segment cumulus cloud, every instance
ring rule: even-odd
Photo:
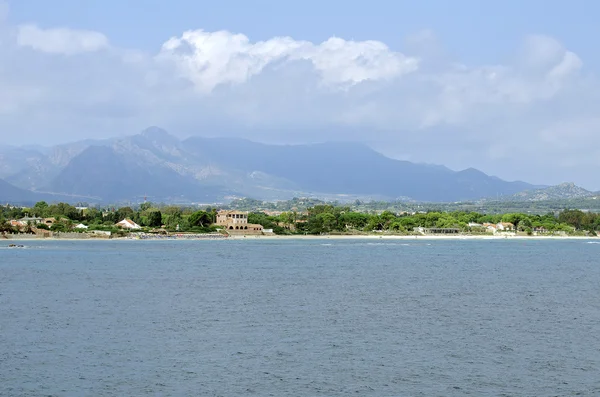
[[[64,28],[43,29],[33,24],[28,24],[19,26],[17,34],[17,42],[19,46],[31,48],[38,51],[53,54],[62,54],[69,55],[88,52],[94,52],[103,49],[108,48],[109,42],[106,36],[98,32],[83,30],[76,30]]]
[[[42,29],[31,24],[14,28],[16,34],[3,37],[0,42],[9,43],[0,49],[0,133],[4,141],[34,143],[131,134],[150,125],[160,125],[179,135],[199,134],[208,136],[231,135],[278,143],[341,140],[364,141],[389,155],[414,161],[446,164],[456,169],[473,166],[505,178],[524,179],[538,183],[554,183],[573,179],[583,185],[597,183],[590,166],[600,166],[600,159],[591,148],[600,146],[596,110],[600,96],[596,77],[583,74],[583,60],[555,39],[544,35],[526,36],[514,59],[501,64],[465,65],[448,56],[433,32],[425,30],[409,38],[403,52],[377,41],[354,41],[336,37],[317,43],[280,36],[263,41],[251,41],[247,36],[226,31],[208,32],[201,30],[188,31],[165,42],[157,54],[112,47],[102,33],[61,29]]]
[[[387,80],[418,70],[418,60],[390,50],[385,44],[377,41],[347,41],[340,38],[332,38],[320,44],[315,44],[305,41],[297,41],[289,37],[279,37],[264,41],[253,43],[244,34],[234,34],[226,31],[212,32],[196,30],[186,32],[180,37],[172,38],[164,44],[157,58],[162,61],[172,62],[183,76],[193,82],[200,91],[209,92],[221,84],[245,82],[253,76],[262,72],[267,66],[283,62],[308,61],[319,74],[326,85],[334,85],[351,86],[364,81],[373,80]]]

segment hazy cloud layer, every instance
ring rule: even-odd
[[[0,24],[2,24],[6,19],[8,15],[9,11],[9,6],[7,2],[0,0]]]
[[[86,52],[94,52],[108,47],[108,39],[102,34],[94,31],[74,30],[64,28],[42,29],[35,25],[23,25],[18,27],[17,38],[17,45],[24,47],[28,47],[43,52],[51,54],[60,54],[69,55]]]
[[[353,41],[335,37],[318,44],[282,36],[256,42],[242,34],[227,32],[188,31],[167,40],[156,55],[130,49],[114,48],[103,33],[33,25],[13,26],[2,24],[2,4],[0,0],[0,130],[5,143],[62,142],[75,139],[132,134],[149,125],[160,125],[179,135],[233,135],[271,142],[310,142],[328,140],[363,140],[386,154],[415,161],[440,163],[455,168],[476,167],[505,178],[549,184],[571,179],[589,188],[600,188],[592,168],[600,164],[597,108],[598,84],[594,76],[585,72],[583,61],[554,38],[541,35],[526,36],[512,59],[500,65],[466,65],[438,54],[443,47],[431,31],[419,32],[407,39],[407,48],[401,52],[378,41]]]

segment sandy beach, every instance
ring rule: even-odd
[[[258,236],[252,235],[244,236],[236,235],[228,238],[233,240],[256,239],[281,240],[306,239],[322,240],[326,239],[341,240],[510,240],[546,240],[593,239],[595,237],[577,236],[527,236],[505,235],[492,235],[488,236],[482,235],[462,235],[446,236],[424,235],[420,236],[398,235],[266,235]]]
[[[455,240],[564,240],[593,240],[597,239],[600,243],[600,238],[596,237],[578,236],[533,236],[511,235],[454,235],[450,236],[446,235],[439,236],[433,235],[422,235],[418,236],[410,235],[244,235],[231,235],[233,236],[218,238],[211,237],[201,238],[179,238],[175,237],[165,238],[152,238],[140,239],[128,237],[118,237],[109,239],[105,238],[83,238],[77,239],[73,238],[39,237],[29,237],[17,236],[6,238],[0,238],[0,242],[10,243],[12,242],[43,241],[150,241],[193,241],[216,240],[220,241],[227,240],[413,240],[446,240],[450,241]]]

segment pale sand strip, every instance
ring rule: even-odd
[[[17,238],[0,239],[0,244],[4,243],[9,244],[12,242],[55,241],[79,241],[83,242],[98,241],[136,241],[140,242],[145,241],[209,241],[244,240],[350,240],[410,240],[414,241],[427,240],[533,240],[597,240],[600,244],[600,238],[596,237],[576,236],[532,236],[492,235],[488,236],[478,235],[441,236],[425,235],[416,236],[398,235],[263,235],[259,236],[255,235],[235,235],[225,238],[201,238],[193,239],[189,238],[139,239],[124,237],[113,238],[109,239],[93,238],[71,239],[73,238]]]
[[[432,235],[411,236],[403,235],[311,235],[267,235],[257,236],[253,235],[243,236],[239,235],[229,237],[229,239],[239,240],[250,239],[284,240],[303,239],[322,240],[326,239],[341,240],[510,240],[567,240],[574,239],[591,240],[595,239],[594,237],[576,236],[534,236],[492,235],[488,236],[480,235],[436,236]]]

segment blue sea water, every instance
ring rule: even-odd
[[[386,396],[600,396],[600,245],[583,240],[553,241],[526,240],[474,241],[336,240],[321,240],[26,242],[24,249],[8,249],[0,242],[0,395],[5,396]]]

